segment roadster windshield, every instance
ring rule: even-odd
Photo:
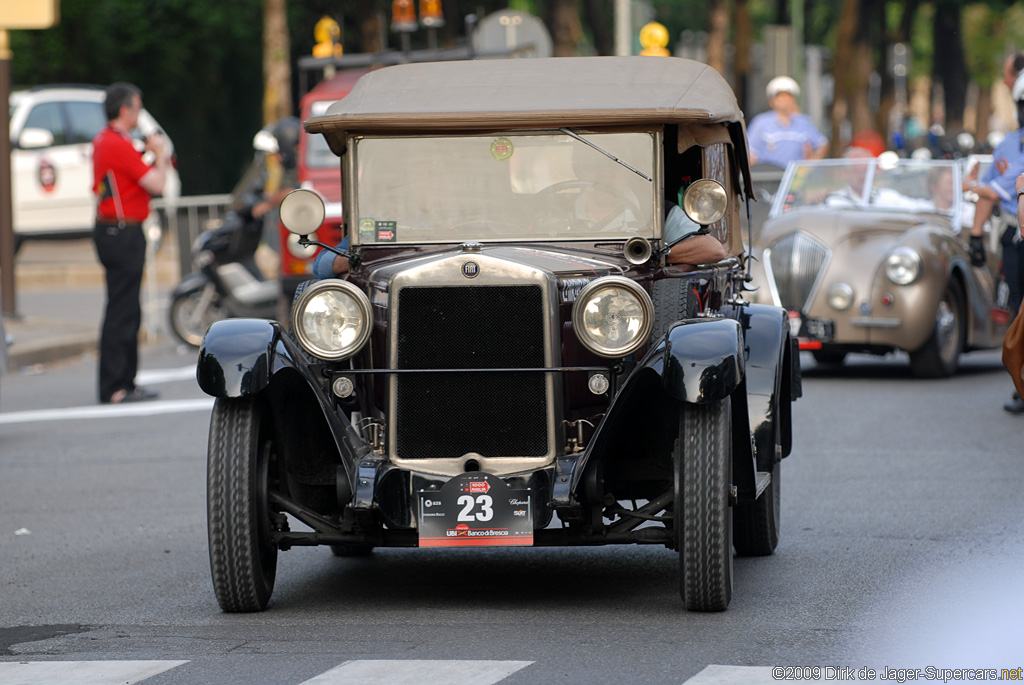
[[[954,161],[928,160],[906,160],[848,159],[793,163],[788,167],[772,207],[772,216],[809,207],[823,207],[839,209],[872,210],[891,212],[928,212],[958,217],[961,207],[961,196],[955,189],[960,188],[960,169]]]
[[[593,240],[624,239],[632,236],[657,237],[656,184],[583,142],[561,132],[477,136],[357,138],[354,145],[354,190],[351,199],[360,244],[544,240]],[[587,140],[651,178],[655,178],[656,136],[647,132],[610,133],[581,133]]]

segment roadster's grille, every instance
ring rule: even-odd
[[[403,459],[459,457],[471,451],[487,457],[543,456],[548,453],[547,410],[544,373],[534,372],[451,372],[443,373],[401,374],[397,376],[396,455]],[[443,287],[406,287],[398,293],[397,364],[398,369],[533,368],[544,367],[544,318],[543,293],[538,285],[521,286]]]
[[[785,309],[806,311],[821,271],[827,263],[830,253],[828,249],[816,241],[801,233],[793,233],[777,241],[771,246],[768,262],[781,305]]]

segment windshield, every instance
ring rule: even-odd
[[[563,133],[407,138],[360,138],[354,144],[355,184],[353,199],[359,244],[535,240],[615,240],[633,236],[656,237],[655,184],[590,146]],[[582,137],[653,179],[657,138],[653,133],[581,133]]]
[[[824,207],[840,209],[875,210],[891,212],[929,212],[956,217],[961,210],[961,196],[955,190],[960,187],[960,169],[954,161],[901,159],[886,163],[871,158],[792,163],[788,167],[772,208],[772,216],[809,207]]]

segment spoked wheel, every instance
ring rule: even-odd
[[[182,342],[195,347],[200,345],[205,334],[212,323],[227,318],[227,313],[221,308],[213,285],[209,283],[205,288],[177,297],[171,302],[169,314],[170,324],[172,331]]]
[[[933,334],[922,348],[910,353],[911,370],[915,376],[923,378],[936,378],[952,376],[956,371],[959,363],[959,356],[963,352],[965,335],[964,324],[965,320],[963,292],[958,282],[951,279],[947,284],[945,292],[937,307]]]
[[[675,497],[674,508],[680,558],[680,592],[686,609],[692,611],[723,611],[728,607],[732,592],[732,514],[729,502],[731,479],[731,409],[729,398],[719,402],[705,405],[683,404],[680,413],[679,433],[674,448],[675,476]]]
[[[265,609],[272,593],[275,581],[278,550],[272,539],[272,527],[269,494],[274,477],[275,457],[269,422],[264,416],[263,404],[251,398],[237,399],[219,398],[215,403],[211,420],[208,457],[208,535],[212,578],[218,603],[225,612],[253,612]]]

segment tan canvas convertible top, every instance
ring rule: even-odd
[[[667,124],[722,124],[735,149],[740,173],[749,180],[744,121],[731,87],[717,71],[702,63],[677,57],[588,57],[475,60],[408,64],[379,69],[362,77],[348,96],[332,105],[326,114],[305,121],[307,131],[324,134],[334,153],[342,153],[345,133],[408,132]]]

